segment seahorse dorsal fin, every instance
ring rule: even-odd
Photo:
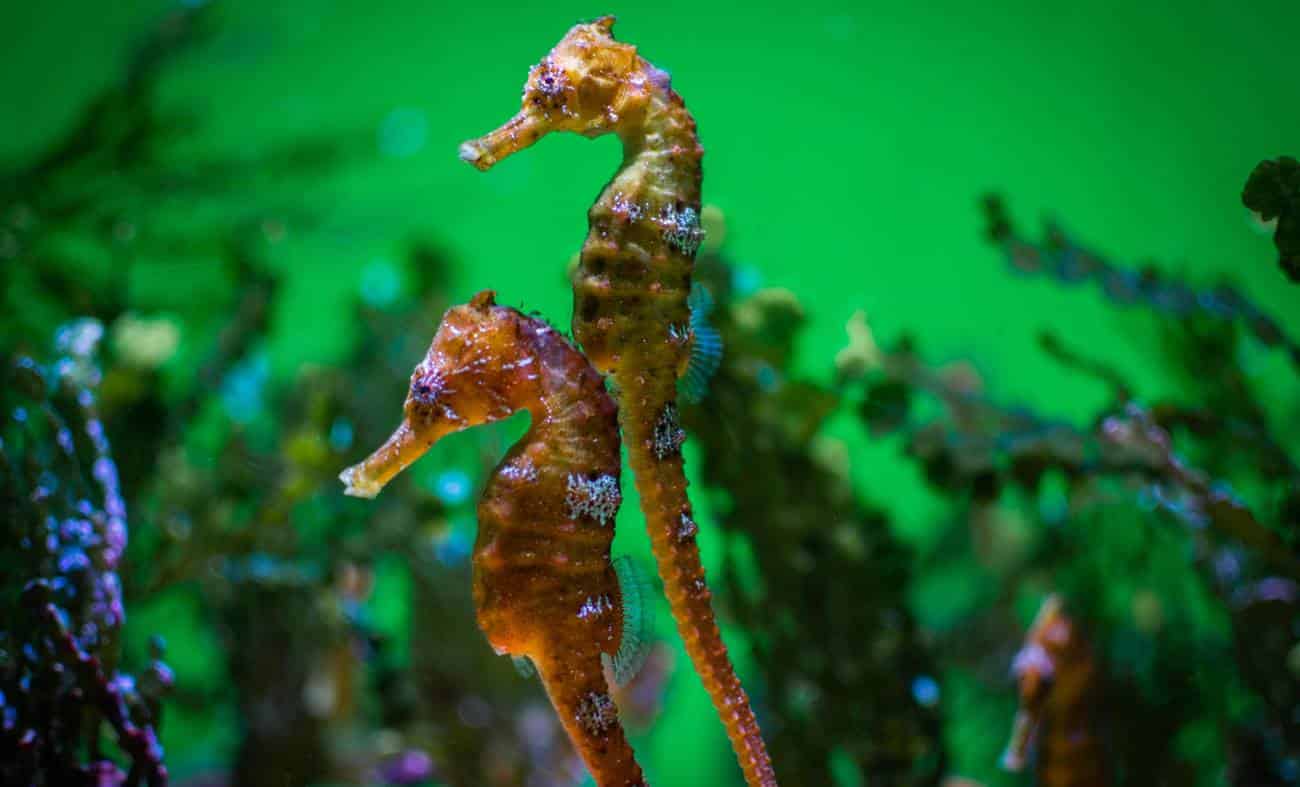
[[[704,398],[710,381],[719,368],[723,352],[722,337],[708,319],[715,305],[712,296],[704,286],[697,282],[692,287],[688,300],[690,311],[690,355],[686,368],[678,382],[679,393],[687,402],[696,403]]]
[[[520,676],[526,679],[532,679],[536,674],[536,668],[531,659],[526,656],[512,656],[511,658],[513,665]]]
[[[650,645],[651,613],[647,588],[648,581],[644,573],[629,556],[620,556],[612,562],[617,575],[622,603],[623,623],[618,652],[612,656],[602,653],[602,662],[611,669],[616,686],[627,685],[640,671],[646,661]]]

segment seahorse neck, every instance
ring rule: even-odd
[[[676,376],[685,360],[686,346],[669,342],[671,327],[684,327],[689,319],[688,299],[695,253],[701,238],[699,220],[702,149],[695,137],[695,124],[679,97],[667,90],[652,100],[636,122],[626,121],[618,130],[624,145],[624,161],[588,213],[589,231],[574,278],[575,307],[573,331],[592,363],[604,373],[632,367],[643,373]]]
[[[589,464],[594,460],[603,462],[611,460],[616,464],[619,451],[616,430],[617,408],[604,387],[604,382],[558,332],[546,325],[539,325],[534,328],[529,354],[536,359],[536,386],[520,404],[531,413],[532,425],[526,439],[545,444],[552,461],[559,466],[575,462]]]
[[[619,169],[601,194],[595,207],[605,204],[617,209],[616,201],[626,202],[635,199],[641,209],[634,219],[654,220],[665,206],[680,203],[698,208],[701,177],[700,163],[703,151],[696,137],[695,122],[680,98],[669,89],[656,92],[649,102],[640,123],[629,124],[618,132],[623,148],[623,159]]]

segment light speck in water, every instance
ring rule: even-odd
[[[937,704],[940,698],[940,686],[933,678],[927,675],[921,675],[914,679],[911,686],[912,694],[917,703],[925,707],[932,707]]]
[[[401,276],[395,265],[390,260],[383,258],[375,258],[361,269],[359,286],[361,298],[368,305],[375,308],[382,308],[390,306],[396,301],[401,293]]]
[[[332,424],[329,433],[329,443],[332,449],[336,451],[342,451],[351,446],[354,436],[354,430],[352,424],[346,418],[338,417]]]
[[[400,158],[406,158],[414,155],[424,148],[428,138],[428,120],[423,110],[409,107],[393,109],[380,124],[377,141],[379,150],[383,155]]]
[[[437,497],[447,505],[458,505],[464,502],[469,496],[472,485],[468,474],[459,469],[451,469],[443,472],[436,477],[434,484]]]

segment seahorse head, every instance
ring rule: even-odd
[[[404,406],[403,421],[389,439],[365,460],[340,474],[347,495],[372,498],[398,473],[421,456],[442,437],[470,427],[507,417],[536,395],[529,392],[538,375],[532,360],[522,350],[525,330],[553,330],[543,322],[525,317],[515,310],[495,305],[493,291],[482,291],[467,304],[447,310],[425,356],[414,369]]]
[[[460,157],[483,171],[504,158],[529,146],[551,131],[566,131],[594,137],[613,132],[628,134],[640,128],[639,121],[654,92],[668,90],[669,76],[642,59],[633,45],[615,41],[612,35],[613,15],[574,26],[544,59],[531,69],[524,90],[521,110],[509,122],[484,137],[462,143]]]
[[[1066,655],[1067,647],[1072,636],[1072,627],[1064,614],[1060,598],[1051,595],[1041,607],[1021,649],[1016,655],[1012,669],[1017,681],[1022,706],[1033,708],[1040,706],[1054,682],[1061,657]]]

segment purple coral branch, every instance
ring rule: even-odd
[[[132,718],[121,682],[106,675],[100,659],[82,648],[69,628],[66,617],[55,604],[46,601],[41,604],[41,615],[55,630],[52,640],[76,671],[82,688],[116,733],[119,745],[132,759],[132,767],[126,783],[130,785],[139,784],[142,776],[150,787],[164,787],[167,783],[167,770],[163,762],[163,749],[152,726],[136,724]]]

